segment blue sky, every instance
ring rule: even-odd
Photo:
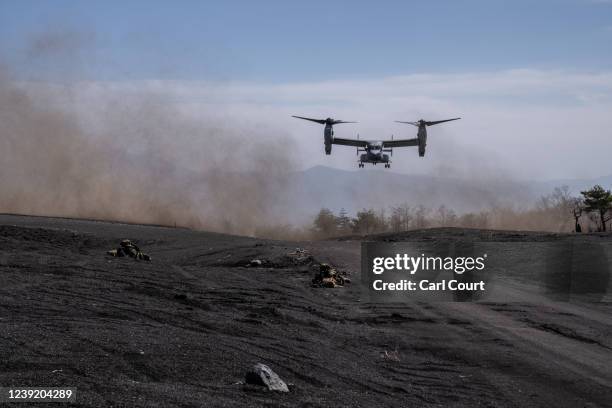
[[[247,135],[256,127],[275,140],[290,141],[298,168],[322,165],[354,170],[355,150],[336,148],[332,156],[323,155],[321,129],[310,123],[294,120],[291,115],[359,120],[359,124],[337,127],[338,136],[379,140],[394,136],[414,137],[414,129],[396,124],[394,120],[436,119],[460,116],[464,119],[432,130],[426,159],[418,159],[414,150],[405,150],[394,155],[393,171],[428,174],[485,175],[498,172],[527,180],[609,176],[612,143],[612,0],[562,0],[300,1],[136,1],[0,0],[0,65],[47,106],[64,107],[100,127],[107,109],[116,109],[117,101],[133,106],[154,101],[195,119],[203,128],[208,117]],[[206,140],[193,140],[185,154],[206,152]],[[69,84],[69,90],[55,86]]]
[[[365,1],[97,1],[66,1],[0,0],[0,58],[19,68],[20,73],[34,77],[68,74],[93,79],[115,80],[152,78],[241,80],[274,82],[366,78],[415,73],[451,73],[523,68],[605,71],[612,68],[612,0],[567,0]],[[62,50],[64,59],[32,53],[31,46],[37,39],[50,33],[61,38],[76,37],[72,42],[66,41],[75,50]]]

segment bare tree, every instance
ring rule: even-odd
[[[409,230],[413,216],[412,215],[411,207],[406,203],[404,203],[396,207],[392,207],[391,215],[389,220],[389,224],[392,230],[396,232]]]
[[[458,224],[463,227],[470,228],[487,228],[489,225],[489,214],[483,211],[478,213],[469,213],[463,214],[460,218],[459,216]]]
[[[445,205],[441,205],[436,211],[436,218],[437,216],[436,224],[441,227],[446,227],[455,226],[457,222],[457,216],[453,210],[448,208]]]
[[[337,233],[337,229],[338,223],[337,218],[332,211],[326,208],[322,208],[319,212],[315,219],[313,223],[313,231],[317,236],[324,237],[329,237],[334,235]]]
[[[575,197],[572,197],[568,186],[562,186],[560,187],[555,187],[552,193],[541,197],[539,201],[536,205],[536,210],[540,211],[544,217],[548,217],[552,223],[551,227],[559,231],[570,231],[571,219],[570,215],[575,208]]]
[[[429,224],[429,219],[428,221],[427,217],[430,212],[430,209],[422,205],[418,205],[414,213],[414,218],[413,223],[415,228],[418,229],[426,228]]]
[[[573,201],[573,205],[572,212],[574,218],[575,224],[575,229],[574,229],[576,233],[580,233],[582,232],[582,228],[579,221],[584,211],[584,208],[582,200],[580,198],[574,197],[572,201]]]

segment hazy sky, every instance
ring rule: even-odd
[[[413,149],[395,152],[393,166],[396,171],[471,175],[497,171],[535,179],[594,177],[612,172],[612,0],[551,0],[529,1],[474,0],[458,1],[216,1],[0,1],[0,65],[8,66],[22,81],[71,82],[79,100],[88,102],[79,109],[94,109],[98,100],[129,94],[155,95],[195,116],[204,109],[247,129],[251,126],[266,127],[294,141],[304,168],[318,163],[353,170],[356,158],[353,149],[335,147],[333,156],[323,156],[321,128],[289,118],[291,114],[357,120],[361,123],[337,128],[337,134],[349,138],[359,133],[363,138],[414,137],[415,128],[394,124],[393,120],[439,119],[461,115],[463,120],[431,128],[428,156],[421,160]]]

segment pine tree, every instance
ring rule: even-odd
[[[612,193],[610,190],[606,190],[598,184],[589,190],[583,191],[581,193],[584,197],[584,210],[587,212],[597,213],[599,217],[601,231],[606,231],[606,223],[612,219],[612,215],[608,214],[612,211]]]
[[[350,218],[348,217],[348,213],[345,208],[341,208],[341,209],[337,218],[338,228],[338,230],[342,233],[348,233],[350,230]]]

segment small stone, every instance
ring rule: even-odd
[[[256,267],[261,266],[263,262],[261,260],[257,259],[254,259],[250,261],[250,265]]]

